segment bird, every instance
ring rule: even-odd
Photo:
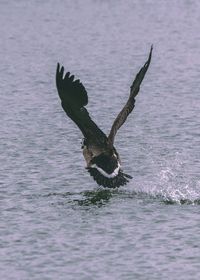
[[[58,94],[61,100],[61,106],[69,118],[76,124],[83,134],[83,139],[81,148],[86,162],[86,169],[96,182],[100,186],[107,188],[117,188],[127,184],[131,178],[133,177],[123,172],[121,161],[118,153],[114,145],[114,140],[117,132],[124,123],[129,115],[135,107],[135,98],[140,90],[140,86],[147,71],[151,61],[153,46],[152,44],[148,58],[135,77],[130,87],[130,93],[126,103],[114,121],[108,136],[102,131],[92,119],[87,111],[86,106],[88,103],[88,95],[84,85],[69,72],[65,72],[64,67],[57,63],[56,76],[56,83]]]

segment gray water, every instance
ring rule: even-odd
[[[200,279],[200,233],[199,210],[200,192],[199,157],[200,135],[199,128],[200,116],[200,1],[155,1],[151,0],[117,1],[80,0],[74,1],[6,1],[0,0],[0,7],[0,120],[0,279],[38,280],[53,279],[63,280],[114,279],[124,280],[131,279]],[[116,190],[108,190],[98,187],[84,168],[85,164],[81,151],[81,133],[62,110],[55,86],[55,69],[58,61],[82,81],[88,91],[89,99],[88,111],[104,132],[108,133],[113,121],[128,97],[130,85],[135,75],[146,60],[151,44],[154,44],[152,62],[140,90],[134,111],[116,136],[116,146],[121,157],[124,171],[134,177],[129,184]]]

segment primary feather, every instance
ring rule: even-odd
[[[147,62],[144,65],[137,74],[132,84],[130,89],[130,93],[129,98],[127,102],[123,108],[118,115],[113,124],[110,132],[108,138],[111,144],[113,145],[115,136],[117,132],[118,129],[123,125],[126,120],[128,116],[132,111],[135,106],[135,97],[136,97],[138,93],[140,88],[140,84],[141,84],[144,77],[147,71],[151,61],[151,59],[153,47],[151,45],[151,48]]]

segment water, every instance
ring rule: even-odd
[[[200,21],[200,1],[155,1],[151,0],[135,1],[59,1],[2,1],[0,3],[0,36],[1,40],[0,57],[0,120],[0,201],[0,278],[8,280],[18,279],[22,280],[57,279],[81,280],[90,279],[182,279],[200,279],[199,262],[200,233],[199,214],[200,192],[199,155],[200,135],[199,131],[200,109],[199,81],[200,71],[200,61],[199,57],[200,43],[199,27]],[[55,69],[58,61],[79,78],[84,83],[89,95],[88,109],[92,117],[107,134],[114,119],[125,102],[129,93],[129,88],[134,76],[145,61],[152,42],[154,46],[152,62],[138,95],[135,109],[126,123],[117,134],[116,145],[122,159],[124,171],[133,176],[133,180],[125,187],[115,190],[100,189],[84,169],[85,163],[80,149],[81,133],[62,111],[55,87]]]

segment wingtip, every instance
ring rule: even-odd
[[[150,57],[152,54],[153,49],[153,45],[152,43],[150,50]]]
[[[63,75],[64,71],[64,67],[63,65],[60,69],[60,64],[61,63],[57,62],[57,72],[59,72]]]
[[[59,76],[61,79],[63,77],[64,69],[63,65],[60,69],[60,63],[57,63],[56,76],[58,80]]]
[[[149,56],[147,62],[146,61],[145,66],[147,66],[148,67],[150,63],[152,55],[153,48],[153,44],[152,43],[150,50]]]
[[[60,70],[60,74],[62,78],[63,77],[64,71],[64,66],[62,66]]]

